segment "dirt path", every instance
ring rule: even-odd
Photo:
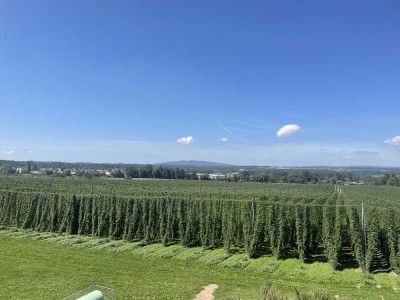
[[[195,296],[194,300],[213,300],[214,298],[214,294],[213,296],[214,291],[218,288],[218,285],[216,284],[211,284],[209,285],[204,287],[204,288],[200,293]]]

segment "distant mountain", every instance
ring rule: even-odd
[[[184,166],[203,167],[232,167],[233,165],[223,163],[213,162],[204,161],[188,160],[182,160],[178,161],[175,161],[165,162],[157,164],[155,165],[172,166]]]

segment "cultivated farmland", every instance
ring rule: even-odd
[[[275,184],[152,180],[144,181],[122,180],[94,180],[33,177],[3,177],[0,184],[0,224],[7,227],[46,233],[85,237],[125,243],[135,243],[144,248],[156,244],[162,247],[182,247],[178,249],[201,249],[209,251],[221,251],[218,263],[222,263],[234,254],[241,254],[244,262],[238,267],[249,268],[249,263],[269,256],[278,260],[297,259],[301,262],[309,263],[328,262],[332,270],[354,269],[359,268],[367,272],[378,272],[399,271],[400,221],[398,215],[399,205],[396,200],[400,194],[398,189],[360,186],[306,185],[287,185]],[[365,234],[363,229],[361,203],[365,203]]]

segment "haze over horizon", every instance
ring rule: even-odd
[[[205,160],[240,165],[302,166],[387,166],[400,167],[400,19],[400,3],[394,0],[367,2],[359,0],[327,2],[315,1],[249,1],[245,2],[219,1],[184,2],[138,1],[17,1],[2,1],[0,12],[0,96],[0,159],[18,160],[65,161],[71,162],[152,163],[182,160]]]

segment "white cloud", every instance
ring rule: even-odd
[[[288,124],[280,128],[276,134],[279,138],[288,137],[293,135],[297,133],[301,130],[301,127],[295,124]]]
[[[217,140],[220,140],[218,141],[224,142],[228,142],[228,138],[224,137],[221,138]]]
[[[389,139],[383,142],[386,144],[398,146],[400,146],[400,135],[398,136],[396,136],[391,139]]]
[[[352,159],[352,156],[345,156],[342,158],[348,160]]]
[[[31,155],[34,151],[33,150],[29,150],[29,152]]]
[[[3,154],[5,154],[9,155],[14,153],[14,151],[12,150],[3,150]]]
[[[178,143],[185,144],[190,144],[195,142],[194,138],[191,136],[188,136],[186,137],[179,138],[176,142]]]

